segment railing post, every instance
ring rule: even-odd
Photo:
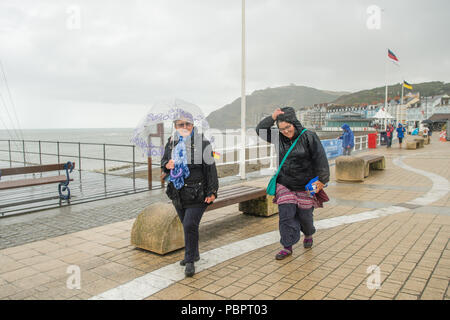
[[[42,153],[41,149],[42,151],[41,146],[41,142],[39,139],[39,155],[40,165],[42,165]]]
[[[57,163],[60,163],[60,152],[59,141],[57,141]]]
[[[274,169],[274,145],[272,144],[270,144],[270,168],[271,170]]]
[[[136,179],[135,174],[135,145],[132,146],[133,154],[133,188],[136,189],[135,182],[135,177]]]
[[[360,140],[359,138],[360,142],[360,149],[358,150],[362,150],[363,149],[362,144],[363,146],[363,136],[360,136]]]
[[[148,157],[148,185],[149,189],[152,189],[152,158],[150,157]]]
[[[23,144],[23,154],[24,164],[24,168],[26,166],[26,162],[25,151],[25,142],[26,141],[22,140]]]
[[[78,142],[78,157],[79,167],[79,171],[80,181],[81,179],[81,168],[82,170],[81,161],[81,144],[82,143]]]
[[[12,167],[12,163],[11,148],[11,142],[12,141],[8,140],[8,145],[9,155],[10,167]]]
[[[103,154],[104,170],[104,175],[106,179],[106,147],[104,143],[103,145]]]

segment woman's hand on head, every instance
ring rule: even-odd
[[[283,114],[285,113],[279,108],[278,108],[273,112],[272,117],[272,118],[275,122],[277,119],[278,115]]]
[[[174,169],[175,165],[174,164],[174,160],[172,159],[166,164],[166,168],[169,170],[170,170]]]

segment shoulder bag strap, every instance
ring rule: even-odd
[[[278,174],[282,167],[287,157],[296,144],[299,139],[304,132],[308,130],[307,129],[303,129],[302,131],[295,141],[291,146],[284,157],[277,171],[276,175],[278,175]]]

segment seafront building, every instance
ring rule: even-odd
[[[378,119],[374,117],[378,111],[385,108],[388,114],[392,116],[392,119],[387,119],[388,124],[390,122],[394,124],[401,123],[407,127],[409,132],[418,127],[420,128],[423,121],[427,119],[433,121],[433,130],[439,130],[446,121],[450,119],[450,96],[446,95],[430,96],[421,97],[419,93],[412,93],[405,96],[402,104],[401,97],[397,96],[389,99],[386,108],[384,101],[375,101],[370,104],[341,105],[330,103],[315,104],[312,106],[307,106],[296,112],[301,122],[306,126],[317,130],[328,131],[340,131],[342,124],[348,123],[353,131],[373,131],[375,128],[383,125],[384,119]]]

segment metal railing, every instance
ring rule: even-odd
[[[4,153],[8,155],[8,159],[3,159],[0,155],[0,161],[9,162],[10,167],[13,167],[13,163],[23,163],[24,166],[39,165],[43,165],[43,157],[55,157],[59,164],[63,157],[72,161],[76,162],[76,170],[78,170],[81,178],[81,171],[98,171],[98,169],[91,168],[86,170],[83,166],[83,160],[98,161],[102,161],[102,170],[105,180],[108,171],[107,162],[122,163],[132,167],[133,185],[135,189],[136,171],[136,165],[147,165],[147,162],[136,161],[136,146],[132,145],[97,143],[71,142],[36,140],[8,140],[0,139],[0,154]],[[128,160],[122,159],[107,158],[107,148],[116,147],[130,150],[121,153],[125,155],[128,154]],[[87,152],[91,155],[82,154],[82,146],[93,146],[102,147],[101,156],[92,155],[93,151]],[[69,145],[73,147],[72,149],[77,149],[76,154],[67,154],[61,152],[61,147],[65,145]],[[56,152],[54,153],[42,149],[44,144],[50,144],[56,146]],[[1,145],[7,141],[7,150]],[[14,157],[14,154],[22,154],[18,157]],[[31,156],[35,156],[36,159],[33,161]],[[12,142],[17,148],[12,148]],[[36,150],[31,152],[30,148]],[[19,151],[17,146],[21,146]],[[38,156],[39,161],[36,160]]]
[[[116,144],[94,143],[71,142],[35,140],[6,140],[0,139],[0,155],[3,151],[9,155],[9,159],[3,159],[0,157],[0,161],[8,161],[11,168],[14,163],[23,163],[24,166],[31,165],[43,165],[43,156],[56,157],[59,164],[63,156],[76,162],[76,168],[80,173],[81,180],[81,171],[93,171],[83,169],[83,160],[102,161],[102,170],[105,181],[108,170],[107,162],[123,163],[132,167],[132,173],[133,185],[135,189],[136,171],[136,166],[140,165],[144,166],[148,166],[148,162],[136,161],[136,145],[130,145]],[[272,144],[265,143],[246,147],[247,150],[253,149],[270,148],[267,156],[264,155],[260,157],[250,158],[246,158],[245,162],[251,162],[269,160],[269,168],[274,169],[277,157],[274,145]],[[130,149],[128,152],[130,160],[107,158],[107,147],[116,147]],[[82,155],[82,146],[102,146],[101,157]],[[355,142],[354,151],[362,150],[368,148],[368,135],[355,137]],[[61,153],[61,145],[71,145],[77,147],[77,154],[71,154]],[[214,151],[218,152],[244,152],[239,146],[234,146],[227,148],[219,148]],[[237,159],[233,159],[225,162],[216,161],[217,167],[222,166],[236,164],[240,163],[238,155]],[[52,153],[47,151],[43,152],[42,144],[52,144],[56,146],[56,153]],[[39,162],[33,162],[29,160],[31,155],[39,156]],[[1,143],[7,142],[9,148],[5,149],[1,148]],[[36,151],[27,151],[27,147],[31,147],[34,143]],[[22,154],[19,161],[12,156],[15,154]],[[15,151],[11,146],[12,142],[17,146]],[[378,135],[377,145],[380,145],[380,135]],[[152,162],[152,167],[159,167],[159,163],[153,164]],[[20,144],[21,150],[16,149]],[[110,172],[115,169],[110,167]]]

